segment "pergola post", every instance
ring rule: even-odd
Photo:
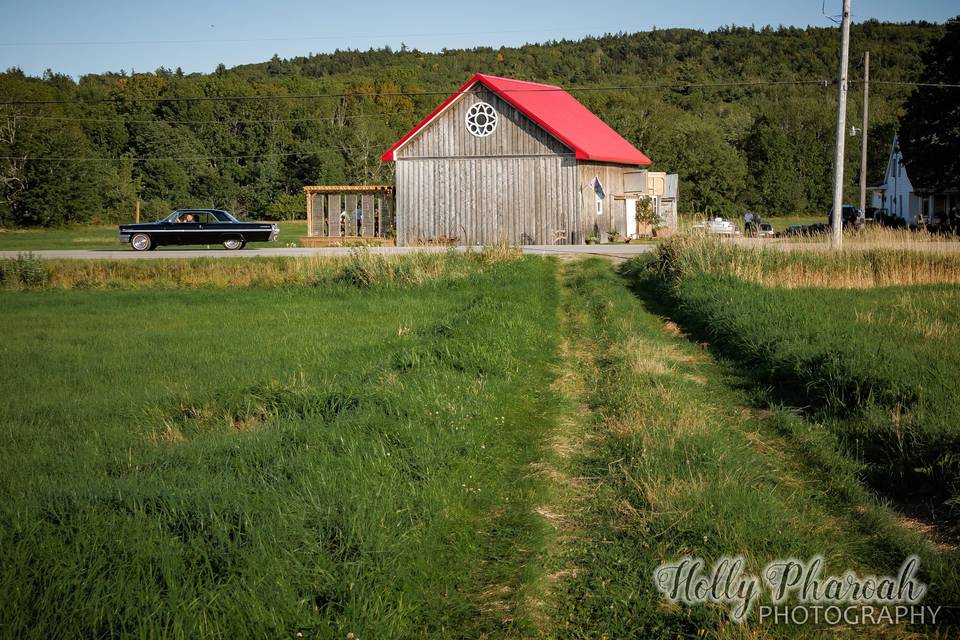
[[[307,226],[307,236],[312,238],[313,234],[313,201],[314,197],[312,193],[306,193],[306,204]]]

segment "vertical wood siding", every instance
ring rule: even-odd
[[[353,194],[348,194],[344,196],[346,217],[345,216],[344,234],[346,236],[357,236],[356,211],[359,200],[358,196]]]
[[[310,217],[310,229],[313,235],[323,235],[324,223],[324,205],[325,199],[322,194],[307,194],[309,201],[308,213]]]
[[[576,198],[577,186],[576,162],[572,158],[560,156],[531,158],[411,159],[397,162],[397,206],[398,240],[405,245],[443,238],[455,239],[462,244],[491,244],[503,242],[511,244],[551,244],[556,230],[565,229],[569,234],[579,229]],[[573,237],[573,242],[582,242],[582,237]]]
[[[341,194],[327,194],[327,218],[328,222],[327,233],[328,237],[339,237],[341,232],[340,225],[340,215],[343,208]]]
[[[362,218],[362,235],[366,237],[372,237],[374,234],[375,219],[374,202],[374,194],[364,194],[361,196]]]

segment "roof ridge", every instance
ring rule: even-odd
[[[567,91],[560,86],[546,83],[522,80],[507,77],[481,73],[477,72],[474,76],[474,78],[498,80],[502,80],[527,85],[545,87],[562,91]]]

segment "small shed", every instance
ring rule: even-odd
[[[477,74],[383,154],[382,160],[396,162],[396,225],[398,245],[443,241],[464,244],[523,244],[584,243],[591,235],[604,241],[611,230],[628,235],[628,216],[624,176],[652,164],[647,157],[564,90],[555,86]]]
[[[367,239],[382,238],[392,234],[394,229],[393,187],[386,185],[354,185],[350,186],[305,186],[307,217],[307,235],[304,240],[307,245],[339,240],[345,238],[363,238]]]

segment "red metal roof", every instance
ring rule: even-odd
[[[381,157],[385,161],[395,160],[395,151],[432,121],[460,96],[478,81],[546,130],[574,152],[577,159],[624,164],[651,165],[651,160],[563,89],[555,86],[480,74],[475,74],[472,78],[421,122],[388,149]]]

